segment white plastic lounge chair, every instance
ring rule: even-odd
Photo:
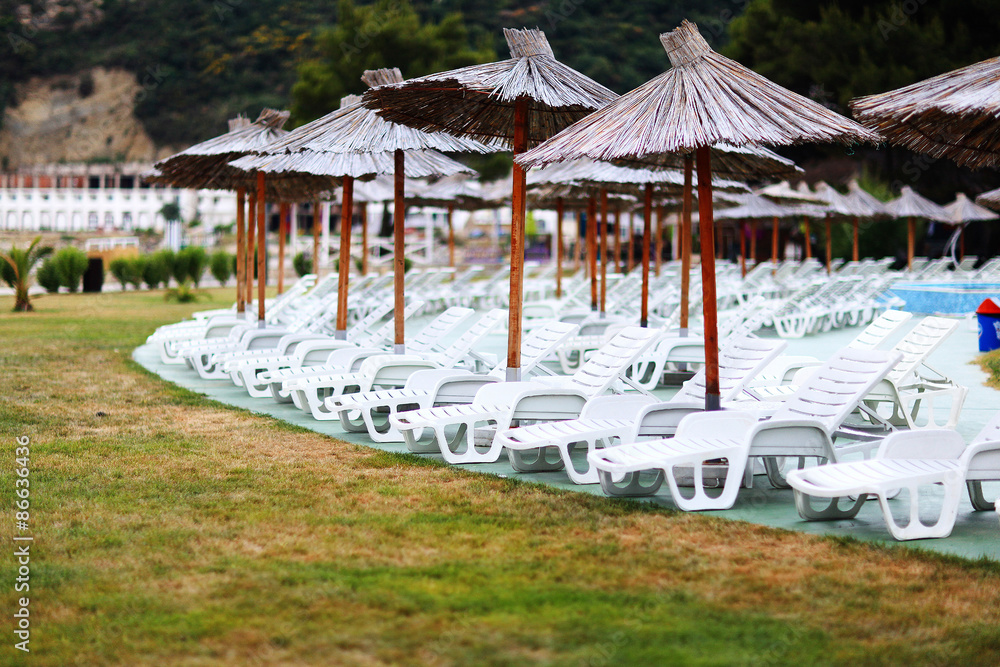
[[[835,432],[867,393],[888,373],[899,358],[899,353],[844,348],[815,373],[768,420],[758,421],[757,413],[735,410],[691,414],[681,421],[674,438],[639,442],[598,450],[588,454],[590,464],[598,470],[602,486],[608,488],[624,480],[628,474],[651,470],[661,470],[677,506],[684,511],[732,508],[745,475],[750,457],[763,457],[770,481],[776,487],[785,487],[775,457],[808,458],[835,461],[838,456],[832,441]],[[719,495],[712,496],[707,493],[703,473],[706,463],[724,458],[729,463]],[[693,470],[693,493],[688,497],[680,492],[678,478],[688,476]]]
[[[994,510],[995,504],[983,498],[982,481],[1000,481],[1000,413],[976,437],[967,448],[958,432],[942,429],[898,432],[884,438],[874,459],[839,463],[792,471],[787,478],[795,493],[796,506],[801,516],[808,520],[850,519],[856,516],[868,495],[878,498],[888,530],[896,540],[905,540],[948,537],[955,525],[963,483],[967,488],[974,509],[982,511]],[[927,525],[920,518],[921,486],[939,485],[944,488],[937,519]],[[908,522],[902,526],[893,514],[889,500],[900,488],[908,491]],[[815,509],[812,498],[831,498],[826,507]],[[843,509],[839,506],[840,499],[852,496],[858,498]]]
[[[281,378],[281,391],[292,396],[296,406],[305,411],[312,412],[314,405],[322,409],[322,403],[328,394],[324,391],[322,378],[341,375],[358,371],[361,363],[369,356],[385,354],[386,350],[363,350],[351,356],[348,350],[335,350],[327,363],[319,366],[275,372],[269,376],[272,383]],[[475,314],[472,308],[452,307],[437,316],[407,343],[407,349],[409,354],[420,354],[442,351],[441,340],[447,337],[459,326]]]
[[[257,371],[256,383],[266,384],[272,398],[279,403],[286,403],[292,401],[292,397],[282,384],[287,380],[317,374],[357,369],[361,362],[356,360],[365,354],[380,354],[391,348],[396,322],[391,318],[368,336],[364,337],[355,345],[349,334],[349,341],[339,341],[335,339],[324,341],[306,341],[297,347],[295,356],[287,366],[272,370]],[[405,322],[424,308],[424,301],[413,301],[404,308],[403,318]],[[346,349],[353,349],[358,353],[346,356],[337,352]]]
[[[417,451],[426,451],[416,439],[425,428],[432,432],[437,449],[448,463],[483,463],[497,461],[502,451],[502,444],[490,435],[487,443],[476,446],[477,425],[495,426],[496,431],[506,430],[514,420],[547,421],[575,418],[590,399],[608,392],[622,377],[625,370],[659,335],[658,331],[637,327],[628,327],[620,332],[598,351],[572,376],[542,377],[520,382],[504,382],[489,384],[480,388],[471,404],[436,407],[405,412],[390,416],[389,422],[404,435],[408,448]],[[450,437],[447,431],[457,426],[457,433]],[[539,465],[551,468],[551,463],[539,461]]]
[[[684,416],[704,410],[705,390],[705,371],[701,370],[682,386],[681,390],[669,401],[659,402],[644,396],[634,397],[630,395],[596,398],[589,402],[578,419],[530,425],[498,432],[496,436],[507,450],[513,467],[517,470],[521,459],[519,452],[555,447],[571,481],[578,484],[599,483],[598,473],[587,462],[583,470],[576,468],[572,456],[575,447],[586,446],[587,453],[619,443],[633,443],[641,437],[673,435]],[[733,400],[741,394],[746,384],[787,346],[783,341],[744,337],[730,341],[720,352],[719,366],[721,395],[726,400]]]
[[[480,353],[472,352],[495,329],[508,317],[507,310],[493,309],[481,317],[453,343],[440,353],[410,354],[386,354],[374,355],[364,360],[357,372],[324,375],[311,378],[300,383],[299,390],[303,390],[303,385],[308,387],[307,394],[311,415],[318,420],[333,420],[339,418],[339,405],[329,402],[330,398],[346,394],[370,391],[379,388],[398,388],[404,386],[408,377],[418,370],[452,368],[464,363],[473,367],[485,361],[491,366],[495,365],[495,359],[487,359]],[[324,400],[318,400],[321,394]]]
[[[327,399],[326,407],[338,412],[342,427],[349,432],[367,432],[374,442],[404,442],[405,438],[389,421],[389,416],[410,410],[422,409],[445,405],[467,404],[472,402],[478,389],[487,384],[504,381],[506,364],[502,363],[487,374],[476,374],[462,369],[438,369],[417,371],[410,376],[403,388],[346,394]],[[529,332],[522,341],[521,372],[526,379],[535,372],[541,362],[563,341],[575,332],[576,325],[560,322],[551,322]],[[430,451],[438,451],[434,444]]]
[[[265,398],[271,395],[270,382],[258,379],[261,374],[286,368],[298,368],[322,364],[333,350],[353,345],[366,346],[374,346],[382,344],[382,340],[373,340],[375,333],[373,329],[392,309],[392,304],[387,302],[375,307],[363,318],[348,329],[347,340],[340,340],[326,336],[317,336],[312,339],[293,340],[292,344],[278,347],[274,355],[262,350],[260,354],[244,355],[232,358],[223,363],[223,370],[227,371],[235,384],[246,389],[252,398]]]

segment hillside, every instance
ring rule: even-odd
[[[34,77],[77,75],[94,66],[131,72],[141,89],[134,110],[149,137],[159,146],[188,144],[212,136],[224,128],[226,119],[240,112],[255,115],[262,106],[288,107],[291,88],[297,78],[296,63],[313,56],[317,31],[337,21],[338,3],[294,0],[215,0],[195,3],[184,0],[125,0],[41,2],[26,3],[0,0],[0,29],[11,37],[2,41],[3,57],[0,61],[0,107],[16,105],[16,87]],[[735,4],[729,0],[676,1],[514,0],[463,2],[456,0],[417,0],[413,6],[424,20],[438,20],[461,9],[471,44],[493,43],[495,52],[506,55],[500,27],[538,26],[546,31],[560,59],[621,93],[665,69],[665,58],[656,36],[686,17],[701,21],[707,35],[718,43],[725,35],[719,15]]]

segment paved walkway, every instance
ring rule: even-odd
[[[722,517],[808,533],[848,536],[867,541],[900,544],[906,548],[920,548],[972,558],[985,557],[1000,561],[1000,526],[995,512],[973,512],[966,495],[959,511],[959,518],[951,537],[944,539],[897,543],[888,535],[877,502],[868,502],[853,520],[832,522],[805,522],[795,512],[792,491],[771,489],[765,477],[757,476],[753,489],[742,489],[735,507],[729,510],[707,513]],[[275,417],[310,430],[354,443],[394,452],[406,452],[404,444],[376,444],[365,435],[342,431],[337,421],[320,423],[291,405],[249,398],[245,391],[226,381],[204,381],[185,366],[164,366],[153,348],[147,345],[136,349],[133,356],[138,363],[166,380],[226,404]],[[966,322],[931,358],[932,365],[970,388],[959,430],[968,442],[1000,408],[1000,392],[984,387],[986,376],[972,361],[978,354],[978,340],[974,323]],[[570,483],[564,473],[515,473],[503,457],[498,463],[460,466],[481,473],[520,478],[578,492],[602,494],[599,484],[579,486]],[[845,329],[789,342],[788,354],[805,354],[824,358],[856,336],[857,329]],[[501,354],[505,348],[505,334],[492,337],[488,347]],[[669,507],[674,506],[665,488],[659,495],[647,500]],[[1000,495],[1000,484],[986,490]],[[673,392],[657,390],[665,397]]]

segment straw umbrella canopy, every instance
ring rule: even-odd
[[[944,157],[971,168],[1000,166],[1000,58],[993,58],[961,68],[894,90],[853,100],[850,106],[857,117],[867,125],[877,129],[891,143],[939,158]]]
[[[768,198],[756,193],[741,197],[737,206],[728,208],[724,208],[714,212],[714,219],[744,221],[771,220],[773,225],[772,230],[772,238],[771,261],[776,263],[778,256],[779,224],[781,219],[794,216],[797,212],[795,208],[782,205],[772,201]],[[745,250],[742,246],[743,236],[741,232],[741,256],[745,259]]]
[[[474,140],[426,132],[387,121],[363,106],[359,98],[348,98],[342,102],[341,108],[303,126],[267,146],[264,151],[276,162],[271,168],[279,170],[290,161],[295,172],[338,172],[344,179],[338,296],[337,337],[346,337],[347,293],[349,274],[350,222],[353,208],[353,179],[383,173],[394,173],[395,316],[396,320],[395,349],[397,353],[405,353],[404,311],[404,251],[405,177],[445,176],[457,173],[475,172],[436,151],[490,153],[496,149]],[[361,79],[370,86],[400,83],[403,79],[399,69],[366,70]]]
[[[1000,210],[1000,188],[998,188],[978,195],[975,200],[977,204],[996,210]]]
[[[252,286],[252,255],[245,246],[249,240],[244,233],[243,204],[248,190],[256,192],[251,198],[252,207],[250,219],[251,232],[255,212],[260,231],[258,244],[263,248],[263,224],[265,200],[299,201],[332,188],[337,184],[325,176],[311,176],[270,180],[265,183],[255,174],[244,172],[229,166],[230,161],[251,153],[287,133],[282,127],[290,116],[287,111],[264,109],[254,123],[242,118],[230,120],[228,133],[190,147],[157,163],[154,168],[157,175],[149,180],[183,188],[236,190],[237,197],[237,310],[242,313],[251,295],[247,286]],[[260,277],[258,292],[258,318],[263,325],[264,313],[264,252],[258,252],[258,273]]]
[[[805,258],[809,260],[812,256],[810,222],[810,217],[825,217],[825,210],[821,211],[808,205],[826,204],[824,199],[811,191],[805,181],[801,181],[798,188],[792,188],[786,180],[767,186],[759,190],[758,193],[781,204],[800,205],[806,205],[799,212],[803,222],[805,241]]]
[[[694,24],[684,21],[679,28],[660,37],[673,67],[516,160],[523,165],[537,165],[585,156],[605,160],[630,159],[662,155],[697,155],[702,244],[714,248],[714,231],[711,189],[711,147],[721,143],[739,146],[766,144],[777,145],[832,141],[849,142],[878,140],[876,133],[814,102],[785,89],[729,59],[713,52]],[[714,255],[708,252],[702,259],[706,353],[706,408],[719,408],[718,347],[714,263]]]
[[[365,93],[365,102],[389,120],[427,130],[502,142],[518,155],[616,97],[612,91],[556,60],[542,31],[503,29],[512,57],[498,62],[467,67],[413,79],[401,84],[381,86]],[[521,303],[523,296],[523,271],[525,207],[525,172],[520,166],[514,166],[512,201],[510,303],[507,370],[508,379],[517,380],[520,376]]]
[[[899,198],[890,201],[885,204],[885,209],[888,215],[897,219],[907,218],[907,268],[911,269],[914,255],[915,235],[915,218],[922,218],[935,221],[944,222],[950,222],[949,213],[942,207],[916,193],[910,186],[903,186]]]
[[[960,261],[964,256],[964,230],[967,225],[972,222],[999,219],[1000,215],[988,209],[974,203],[963,193],[956,193],[956,199],[943,207],[949,214],[951,223],[957,225],[957,239],[953,236],[948,245],[956,243]],[[952,245],[953,251],[957,249]]]
[[[445,207],[447,211],[449,267],[455,268],[455,246],[453,216],[455,208],[459,208],[470,211],[477,210],[486,206],[484,202],[481,189],[472,185],[469,178],[462,174],[458,174],[440,179],[435,182],[422,187],[413,195],[408,195],[408,200],[413,204]]]

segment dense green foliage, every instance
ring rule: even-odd
[[[161,250],[145,257],[141,257],[137,260],[140,264],[143,283],[150,289],[155,289],[161,285],[166,286],[170,279],[171,275],[176,273],[174,253],[169,250]]]
[[[297,276],[301,277],[312,272],[313,268],[313,262],[311,257],[306,255],[303,251],[295,255],[292,264]]]
[[[50,257],[45,259],[39,267],[36,273],[36,278],[39,285],[49,293],[58,293],[61,283],[58,270],[53,259]]]
[[[204,248],[197,246],[189,246],[177,253],[174,258],[174,276],[179,284],[189,280],[193,283],[194,287],[198,287],[208,265],[209,258]]]
[[[225,285],[229,280],[234,272],[235,257],[223,250],[218,250],[210,257],[210,272],[220,285]]]
[[[71,293],[78,291],[82,278],[88,267],[88,259],[86,253],[74,247],[69,246],[61,249],[54,255],[54,263],[59,276],[61,285],[67,288]]]

